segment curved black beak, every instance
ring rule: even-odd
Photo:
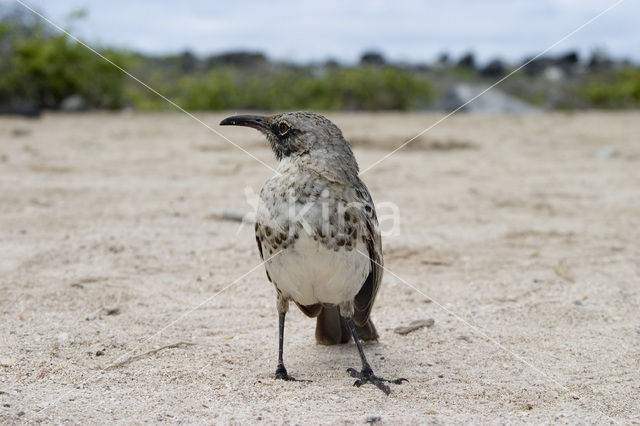
[[[220,126],[230,125],[251,127],[260,130],[266,129],[267,127],[264,120],[267,117],[256,115],[235,115],[237,116],[232,116],[225,119],[220,122]]]

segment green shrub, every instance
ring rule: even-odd
[[[622,69],[604,73],[600,73],[590,78],[582,85],[578,89],[578,94],[589,101],[593,106],[605,108],[614,108],[635,107],[640,106],[640,68],[634,67],[627,67]]]
[[[100,108],[121,108],[124,104],[125,77],[123,73],[81,45],[69,39],[66,35],[47,33],[40,24],[36,23],[26,29],[18,22],[0,21],[0,44],[3,48],[0,52],[2,78],[0,82],[0,103],[9,103],[13,100],[26,100],[41,108],[58,108],[63,99],[74,94],[82,96],[89,106]],[[125,68],[128,64],[126,54],[110,50],[103,50],[102,54]]]
[[[187,109],[226,109],[235,108],[272,110],[295,109],[308,109],[329,110],[333,109],[360,110],[404,110],[424,106],[431,101],[434,95],[432,87],[427,78],[408,71],[392,67],[365,67],[331,70],[321,70],[318,74],[312,69],[278,70],[259,75],[231,68],[213,69],[203,75],[190,75],[179,78],[174,84],[165,85],[165,93],[172,93],[177,103]],[[149,104],[136,103],[141,107]]]

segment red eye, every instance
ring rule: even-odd
[[[285,123],[283,122],[279,124],[279,131],[281,135],[282,135],[286,134],[289,130],[290,129],[288,125]]]

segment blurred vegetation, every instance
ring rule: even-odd
[[[606,72],[602,72],[588,78],[578,89],[579,94],[589,101],[593,106],[604,108],[640,107],[640,68],[628,66],[622,69]]]
[[[373,51],[364,53],[357,65],[344,66],[335,61],[303,65],[269,61],[263,54],[254,52],[232,52],[201,58],[189,52],[160,57],[101,47],[98,52],[133,74],[184,108],[192,110],[248,109],[271,110],[310,109],[321,110],[406,110],[438,107],[438,98],[446,88],[461,82],[487,85],[504,76],[516,67],[495,59],[482,67],[478,66],[473,54],[468,52],[454,62],[445,52],[432,64],[389,64],[381,53]],[[0,6],[0,111],[38,111],[42,109],[119,109],[125,107],[147,110],[170,109],[170,105],[90,50],[42,23],[32,14],[19,7]],[[543,108],[623,108],[640,106],[640,68],[627,63],[614,63],[601,54],[595,55],[587,62],[581,61],[577,53],[570,52],[554,58],[539,58],[501,85],[500,90]],[[84,17],[84,11],[70,14],[69,25]]]
[[[161,91],[186,109],[219,109],[232,108],[272,110],[301,108],[323,110],[339,109],[346,110],[405,110],[424,107],[433,99],[434,91],[428,78],[393,66],[374,67],[370,66],[320,70],[307,67],[300,67],[256,73],[225,66],[198,73],[181,76],[169,84],[157,77],[157,87],[162,87]],[[135,99],[137,106],[148,108],[162,108],[166,106],[164,101],[149,93],[140,93]]]
[[[35,108],[58,108],[64,99],[72,95],[81,96],[89,107],[115,109],[125,106],[124,90],[126,83],[125,76],[117,69],[84,47],[70,40],[63,34],[51,33],[40,23],[22,14],[2,16],[0,23],[0,98],[0,104],[18,103]],[[101,54],[124,67],[131,66],[128,54],[108,49],[101,49]]]

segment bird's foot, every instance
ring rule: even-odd
[[[312,382],[309,380],[300,380],[288,375],[287,371],[283,364],[279,364],[276,370],[275,377],[275,379],[285,380],[286,381],[307,382]]]
[[[357,378],[353,385],[359,387],[367,383],[368,382],[374,385],[388,395],[390,394],[390,387],[384,382],[396,384],[400,384],[404,381],[408,381],[407,379],[401,378],[390,380],[379,377],[374,374],[370,366],[365,365],[361,371],[358,371],[352,368],[348,368],[347,371],[352,377]]]

